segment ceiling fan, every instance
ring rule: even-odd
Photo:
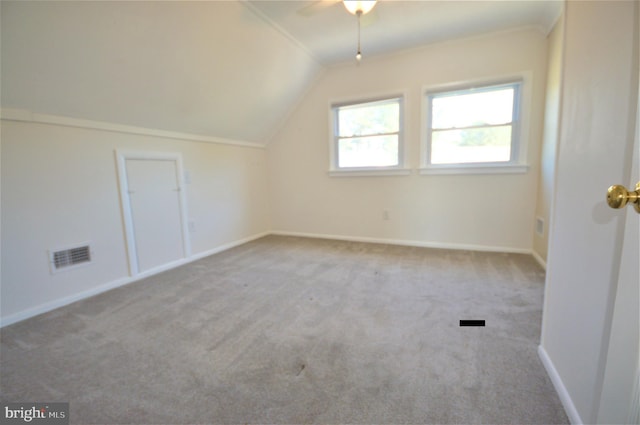
[[[369,19],[365,18],[367,22],[362,22],[363,25],[367,26],[377,19],[377,14],[369,14],[376,4],[378,0],[317,0],[311,4],[302,8],[297,11],[298,14],[309,17],[314,15],[339,3],[342,3],[347,11],[357,17],[358,21],[358,44],[356,58],[358,62],[361,60],[360,36],[360,32],[362,16],[366,15]]]
[[[301,8],[297,12],[298,14],[304,16],[312,16],[340,3],[344,4],[345,8],[354,14],[356,10],[361,9],[363,10],[363,15],[367,14],[372,9],[376,2],[372,0],[368,1],[348,0],[316,0],[310,4]]]

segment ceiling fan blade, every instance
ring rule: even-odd
[[[297,10],[297,14],[302,16],[309,17],[314,15],[338,3],[341,3],[342,0],[317,0],[312,3]]]

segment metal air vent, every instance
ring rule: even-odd
[[[54,251],[50,251],[50,255],[51,271],[54,273],[58,271],[72,268],[92,262],[91,261],[91,250],[89,245],[85,245]]]

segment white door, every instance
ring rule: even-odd
[[[180,203],[180,188],[176,162],[169,160],[145,160],[127,159],[126,164],[127,180],[134,234],[138,269],[141,272],[184,258]]]
[[[638,235],[633,224],[626,229],[626,219],[639,220],[634,211],[613,210],[605,204],[606,189],[613,184],[635,185],[631,173],[638,87],[637,2],[570,1],[565,3],[563,70],[561,93],[560,128],[556,179],[544,306],[541,356],[554,382],[572,423],[611,423],[616,421],[609,414],[611,397],[629,390],[627,383],[615,378],[616,369],[609,367],[608,355],[612,361],[629,344],[619,339],[619,319],[630,320],[637,329],[638,306],[630,307],[636,313],[623,313],[618,302],[618,290],[627,287],[621,280],[631,279],[630,286],[637,285],[637,253]],[[635,376],[637,364],[637,360],[624,366],[627,376]],[[629,266],[623,258],[627,255],[636,255]],[[627,402],[623,414],[625,418],[629,410]]]
[[[640,377],[640,270],[640,216],[633,208],[625,207],[626,211],[620,211],[621,214],[626,214],[620,266],[606,363],[602,394],[598,416],[598,423],[609,424],[638,424],[639,396],[637,382]],[[640,181],[640,97],[639,95],[631,180],[631,186]]]
[[[134,273],[148,271],[186,257],[184,246],[183,217],[181,203],[181,188],[177,161],[172,159],[133,159],[129,158],[125,160],[126,180],[126,193],[128,197],[133,240],[129,248],[133,250]]]

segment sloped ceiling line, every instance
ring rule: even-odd
[[[35,114],[49,115],[220,139],[262,144],[323,67],[308,52],[241,1],[169,2],[160,1],[138,2],[70,2],[64,1],[32,2],[5,0],[0,3],[0,16],[2,108],[31,111]]]
[[[248,0],[240,0],[242,4],[246,7],[253,13],[274,29],[280,33],[288,39],[304,52],[320,66],[323,65],[320,59],[305,45],[299,40],[277,23],[266,15],[256,7]]]

